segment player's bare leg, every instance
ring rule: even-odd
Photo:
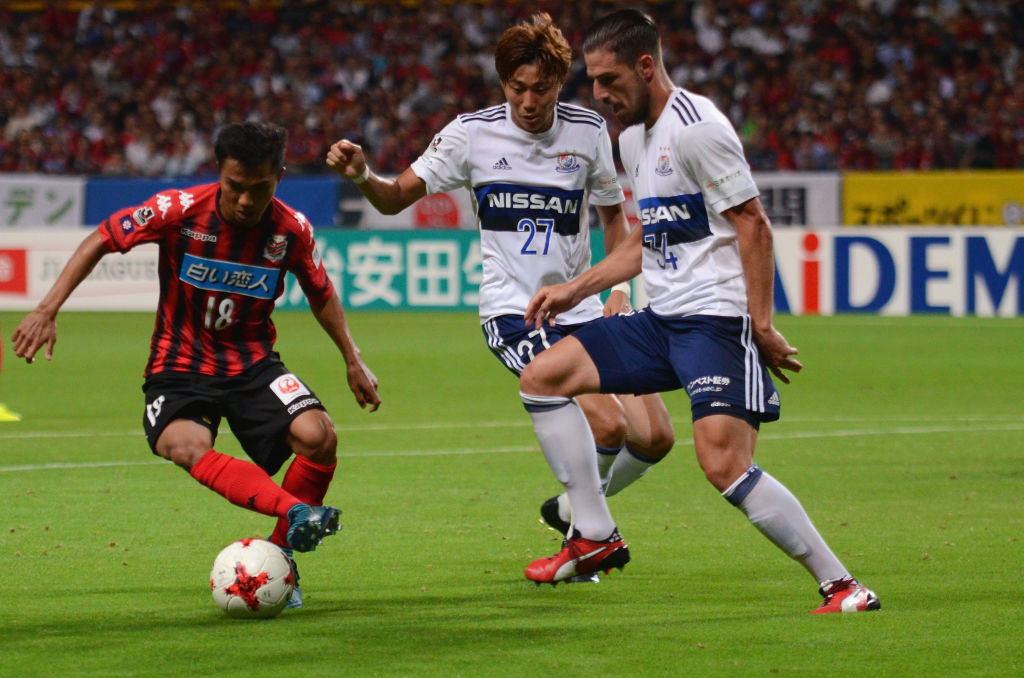
[[[627,436],[624,446],[617,455],[609,472],[605,488],[606,497],[613,496],[638,480],[667,455],[674,445],[675,437],[669,414],[660,395],[656,394],[639,395],[617,395],[626,414],[627,426]]]
[[[708,479],[729,502],[744,512],[755,527],[784,552],[805,567],[815,578],[826,601],[816,612],[861,611],[878,609],[880,605],[874,593],[859,584],[829,548],[794,495],[776,479],[752,462],[757,432],[747,421],[727,415],[712,415],[694,421],[694,437],[698,460]]]
[[[185,469],[200,483],[219,494],[235,505],[263,514],[285,519],[290,523],[288,543],[299,551],[314,550],[324,536],[335,533],[338,527],[337,510],[329,507],[311,507],[280,487],[262,468],[252,462],[219,453],[212,449],[213,440],[211,430],[191,419],[177,419],[168,424],[161,434],[155,447],[157,453]]]

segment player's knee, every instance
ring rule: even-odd
[[[538,358],[527,365],[520,376],[520,392],[532,395],[562,395],[557,390],[557,381],[545,366],[543,361]]]
[[[205,454],[211,450],[213,443],[212,435],[208,429],[187,419],[178,419],[168,424],[160,435],[153,450],[160,456],[167,459],[186,470],[190,470]]]
[[[675,443],[675,437],[674,430],[669,421],[663,426],[656,426],[652,427],[651,434],[647,450],[649,457],[656,459],[664,458],[673,447]]]
[[[697,453],[698,461],[708,480],[713,486],[722,491],[729,487],[735,480],[747,470],[752,462],[750,455],[732,445],[726,444],[710,445],[706,442],[697,445]]]
[[[289,444],[295,453],[305,457],[318,464],[329,465],[336,461],[337,437],[333,424],[326,412],[322,410],[312,410],[305,413],[294,421],[289,431]]]
[[[703,471],[709,482],[718,489],[722,490],[730,485],[732,478],[732,467],[725,455],[699,455],[698,460]]]
[[[625,442],[627,434],[627,422],[625,414],[620,407],[608,407],[586,412],[597,446],[612,448],[620,447]]]
[[[210,449],[210,445],[193,440],[175,439],[158,443],[156,450],[157,454],[183,468],[189,471]]]

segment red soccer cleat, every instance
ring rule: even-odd
[[[551,557],[539,559],[530,564],[525,571],[526,578],[538,583],[549,583],[553,585],[578,575],[591,573],[601,570],[608,572],[613,568],[622,569],[630,559],[629,549],[616,528],[608,539],[603,541],[595,541],[583,538],[575,529],[560,552]]]
[[[858,581],[852,578],[846,578],[831,583],[818,590],[824,598],[822,605],[810,613],[814,614],[872,611],[880,609],[880,601],[874,592],[861,585]]]

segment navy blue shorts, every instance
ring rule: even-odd
[[[662,317],[646,309],[632,314],[601,318],[580,328],[574,335],[584,346],[599,371],[601,392],[642,394],[668,391],[685,388],[689,396],[694,420],[713,414],[731,414],[754,424],[778,420],[780,407],[779,395],[753,341],[749,318],[700,315],[675,318]]]
[[[523,315],[503,315],[489,320],[481,326],[490,350],[514,374],[519,375],[534,357],[560,339],[578,330],[586,324],[558,325],[552,326],[544,324],[539,330],[526,325]]]

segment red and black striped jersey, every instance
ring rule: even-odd
[[[276,299],[283,293],[286,271],[294,273],[310,303],[322,303],[335,293],[314,242],[313,229],[304,216],[274,197],[261,222],[250,229],[231,225],[218,213],[219,183],[163,191],[140,205],[120,210],[101,223],[98,230],[105,246],[111,251],[125,252],[142,243],[158,243],[160,295],[146,376],[165,371],[187,372],[218,376],[235,376],[272,353],[276,330],[271,318]]]

